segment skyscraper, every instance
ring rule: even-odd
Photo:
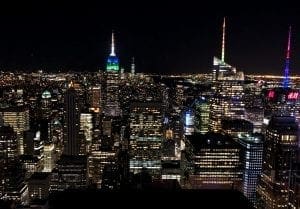
[[[263,169],[261,177],[257,188],[258,198],[258,208],[270,209],[285,208],[289,208],[289,199],[290,185],[292,172],[292,165],[296,160],[296,155],[298,148],[298,126],[296,122],[294,117],[286,116],[287,117],[281,116],[283,117],[273,117],[270,122],[267,128],[266,133],[266,137],[264,150]]]
[[[222,60],[214,57],[212,77],[212,87],[213,95],[209,102],[210,104],[210,131],[220,131],[221,127],[221,122],[222,118],[227,117],[231,119],[244,119],[245,113],[245,107],[243,99],[244,92],[244,86],[243,88],[244,80],[244,73],[241,71],[236,71],[236,68],[226,63],[224,59],[225,55],[225,18],[223,25],[222,48]]]
[[[119,62],[118,58],[115,53],[114,34],[113,32],[112,35],[111,52],[107,60],[106,71],[106,91],[105,100],[104,115],[107,116],[111,116],[113,117],[120,116],[121,113],[119,101],[119,81],[120,77],[119,72]]]
[[[241,147],[231,136],[217,133],[212,133],[210,132],[204,135],[194,135],[187,138],[191,144],[193,153],[192,156],[193,172],[190,176],[190,180],[194,188],[226,188],[228,189],[234,187],[239,189],[242,179],[241,154]]]
[[[24,144],[23,146],[24,140],[24,136],[23,132],[27,130],[29,130],[29,111],[27,108],[23,107],[13,107],[9,108],[1,109],[0,112],[2,118],[4,122],[4,124],[10,125],[14,130],[17,134],[18,144],[18,150],[19,154],[24,154]]]
[[[136,173],[141,172],[143,168],[146,168],[152,176],[156,178],[160,178],[161,172],[161,151],[163,132],[162,125],[163,127],[163,115],[162,110],[161,103],[148,101],[150,102],[139,102],[131,104],[130,123],[130,139],[129,148],[130,158],[129,163],[130,171]]]
[[[248,134],[244,135],[240,135],[238,141],[242,146],[242,154],[243,176],[243,180],[242,191],[243,193],[248,199],[252,204],[256,204],[256,189],[258,181],[258,179],[262,171],[263,149],[263,142],[262,135],[251,135]]]
[[[76,92],[73,86],[73,85],[72,81],[71,83],[65,94],[65,108],[64,112],[65,110],[64,139],[64,154],[69,155],[78,155],[79,153],[79,140],[78,136],[79,130],[79,113],[77,97]]]

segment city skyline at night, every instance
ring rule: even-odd
[[[226,3],[197,4],[186,2],[182,5],[171,1],[161,2],[89,2],[81,3],[29,1],[0,7],[0,209],[45,209],[72,208],[83,204],[85,208],[108,206],[113,207],[118,203],[124,208],[149,207],[184,208],[197,206],[203,208],[260,209],[300,209],[300,72],[300,46],[298,42],[300,31],[300,10],[291,4],[261,3],[259,7],[236,2],[235,8]],[[172,194],[170,198],[164,194]]]

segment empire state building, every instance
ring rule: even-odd
[[[106,99],[104,110],[104,115],[106,116],[115,117],[120,116],[121,113],[119,101],[119,60],[115,53],[114,34],[112,33],[111,53],[110,54],[107,60],[106,69],[106,96],[105,101]]]

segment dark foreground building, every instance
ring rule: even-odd
[[[151,187],[151,189],[143,190],[144,191],[137,190],[118,192],[87,191],[75,192],[77,191],[72,191],[61,193],[57,193],[50,197],[49,204],[49,209],[66,208],[99,208],[103,205],[108,206],[111,208],[141,208],[145,207],[150,208],[193,208],[195,207],[203,209],[221,208],[242,209],[254,209],[247,200],[241,193],[234,190],[181,190],[173,191],[166,189],[159,189],[156,187]]]

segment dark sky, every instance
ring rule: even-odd
[[[212,65],[212,58],[214,54],[220,56],[222,18],[227,15],[227,24],[226,61],[247,73],[256,73],[271,72],[280,75],[283,71],[288,25],[292,24],[292,49],[291,74],[300,74],[300,8],[290,4],[268,2],[264,3],[239,1],[239,3],[224,1],[210,1],[211,3],[184,1],[176,3],[172,1],[142,1],[138,2],[122,1],[84,1],[80,2],[68,1],[29,1],[15,1],[0,5],[0,69],[12,69],[33,70],[40,68],[52,71],[59,69],[94,71],[98,69],[104,69],[106,58],[109,52],[111,31],[114,30],[116,34],[117,52],[122,66],[128,71],[132,55],[136,60],[136,67],[138,72],[159,72],[163,73],[182,72],[210,72]]]

